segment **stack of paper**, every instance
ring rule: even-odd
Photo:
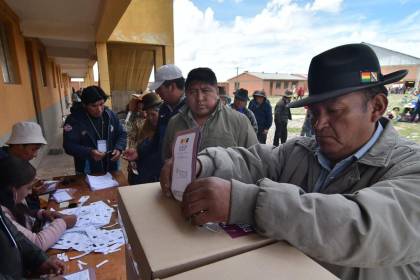
[[[97,176],[87,175],[86,179],[92,191],[100,190],[118,186],[118,182],[115,179],[114,180],[112,176],[109,172],[104,175],[100,176]]]

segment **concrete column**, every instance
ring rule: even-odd
[[[98,43],[100,42],[96,43],[97,55],[98,69],[99,79],[99,83],[100,87],[104,90],[106,94],[110,95],[111,93],[110,83],[109,72],[108,64],[107,47],[106,43]],[[107,105],[111,107],[111,101],[109,98],[107,101]],[[92,79],[93,77],[93,72],[92,74]]]

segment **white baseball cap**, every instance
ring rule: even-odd
[[[36,123],[32,122],[19,122],[13,125],[12,132],[10,137],[6,144],[48,144],[44,137],[42,133],[41,127]]]
[[[183,77],[181,70],[176,66],[173,64],[168,64],[160,67],[159,67],[155,73],[155,80],[154,82],[150,84],[149,89],[153,91],[159,88],[165,81],[177,79]]]

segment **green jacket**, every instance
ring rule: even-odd
[[[23,275],[25,271],[35,271],[47,258],[46,254],[37,247],[15,228],[11,222],[6,218],[0,207],[0,280],[9,279],[22,279]]]
[[[372,148],[360,159],[349,166],[340,176],[336,178],[320,193],[312,193],[321,168],[315,156],[316,143],[314,139],[302,137],[293,139],[276,148],[266,145],[256,145],[248,149],[230,149],[210,148],[202,152],[199,157],[203,167],[201,177],[216,176],[232,180],[230,223],[246,223],[255,225],[261,234],[280,240],[285,240],[314,259],[341,279],[420,279],[420,146],[400,137],[387,119],[380,119],[385,130]]]
[[[200,151],[208,147],[249,147],[259,142],[258,141],[255,132],[248,118],[243,114],[224,105],[219,101],[216,108],[204,125],[201,130],[201,139],[198,151]],[[169,158],[172,153],[171,149],[176,133],[180,131],[193,128],[197,126],[187,105],[185,105],[180,109],[178,114],[171,118],[169,122],[163,143],[163,153],[164,158]]]

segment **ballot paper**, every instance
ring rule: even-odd
[[[86,180],[90,187],[92,191],[100,190],[118,186],[119,185],[117,181],[113,178],[111,174],[109,172],[104,175],[100,176],[96,176],[88,175],[86,176]]]
[[[42,192],[39,193],[40,195],[50,193],[56,190],[57,188],[57,186],[60,181],[60,180],[49,180],[45,181],[44,180],[43,184],[45,188]]]
[[[58,203],[60,203],[66,201],[72,200],[73,198],[70,194],[68,189],[59,189],[52,195],[54,200]]]
[[[64,209],[61,213],[70,215],[72,214],[77,216],[77,221],[74,227],[65,231],[65,232],[52,248],[63,250],[72,249],[83,252],[92,252],[92,251],[105,254],[117,251],[125,242],[125,240],[121,229],[116,229],[110,230],[100,229],[101,227],[109,224],[113,211],[115,210],[102,201],[98,201],[86,206],[76,208]]]
[[[64,279],[69,280],[92,280],[96,279],[94,269],[85,269],[71,274],[65,275],[63,275]]]
[[[198,146],[200,138],[200,131],[198,127],[193,129],[181,131],[176,134],[175,140],[173,148],[173,160],[171,191],[176,200],[182,201],[183,194],[186,188],[192,181],[196,175],[196,162]]]

